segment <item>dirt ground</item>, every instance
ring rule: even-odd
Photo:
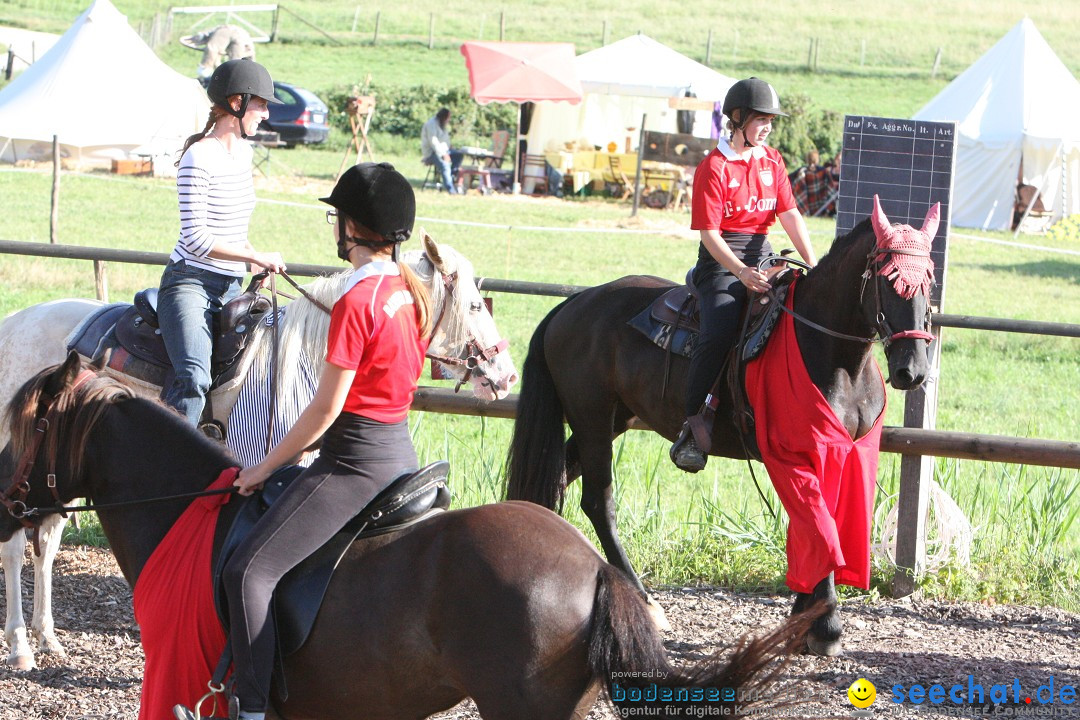
[[[1080,616],[1049,608],[887,600],[868,603],[849,601],[842,607],[845,621],[845,653],[836,659],[796,656],[785,673],[784,687],[810,699],[786,710],[786,717],[852,717],[855,710],[847,698],[847,687],[861,677],[877,686],[877,701],[859,716],[1080,717],[1080,697],[1071,704],[1062,704],[1064,686],[1080,687]],[[133,620],[130,592],[108,551],[64,545],[56,562],[54,609],[59,638],[66,648],[67,657],[39,655],[39,668],[24,674],[0,668],[0,720],[42,719],[63,720],[137,717],[142,665],[139,631]],[[676,655],[693,660],[728,645],[739,635],[773,626],[787,615],[790,601],[787,597],[738,594],[710,589],[684,588],[656,592],[674,628],[666,637],[668,648]],[[942,703],[893,703],[894,687],[943,685],[946,694],[955,683],[967,688],[969,682],[983,687],[988,702],[994,685],[1008,685],[1008,704],[975,707],[954,705],[946,695]],[[468,702],[435,717],[448,720],[479,718]],[[28,565],[23,580],[27,621],[31,607],[32,574]],[[598,704],[589,719],[618,717],[610,710]],[[1052,677],[1055,703],[1039,704],[1039,689],[1044,700]],[[1014,681],[1020,681],[1020,704],[1013,703]]]

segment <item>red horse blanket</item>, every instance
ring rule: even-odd
[[[835,572],[835,582],[865,589],[869,586],[872,513],[883,411],[867,434],[854,442],[808,375],[797,341],[792,317],[784,313],[763,354],[746,366],[746,389],[755,415],[757,443],[774,487],[789,516],[787,544],[788,571],[786,581],[792,591],[808,593],[831,572]],[[790,308],[794,294],[794,286],[787,301]]]
[[[199,498],[183,513],[148,560],[135,585],[133,602],[135,618],[140,627],[145,656],[144,673],[139,720],[172,720],[172,706],[179,703],[190,706],[207,692],[208,683],[227,641],[215,609],[211,586],[211,565],[214,534],[219,511],[232,495],[223,494]],[[230,467],[208,489],[226,488],[234,482],[239,469]],[[223,701],[218,707],[203,706],[202,715],[227,716]]]

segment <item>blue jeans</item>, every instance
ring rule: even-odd
[[[159,325],[169,357],[175,372],[175,378],[171,386],[162,390],[164,402],[179,411],[193,425],[197,426],[201,417],[211,382],[211,361],[213,345],[213,317],[230,300],[240,294],[242,279],[194,267],[182,260],[168,263],[160,281],[158,304]]]
[[[457,192],[454,179],[465,155],[457,150],[450,150],[449,154],[451,162],[447,163],[440,155],[434,154],[425,159],[424,163],[428,165],[434,165],[442,180],[443,185],[449,194],[454,194]]]

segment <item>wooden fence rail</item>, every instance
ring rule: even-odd
[[[1080,469],[1080,443],[901,427],[885,427],[879,449],[913,458],[929,456]],[[88,260],[93,262],[100,300],[105,286],[105,262],[117,262],[164,265],[169,255],[162,253],[0,240],[0,253]],[[414,399],[414,409],[423,411],[502,418],[516,417],[517,397],[488,402],[456,394],[446,388],[420,387]],[[1080,337],[1080,325],[941,314],[934,314],[933,321],[937,326],[1072,337]],[[587,288],[583,286],[518,281],[490,278],[476,278],[477,287],[485,291],[565,297]],[[299,276],[325,275],[340,271],[339,267],[290,263],[289,273]],[[904,595],[915,588],[910,579],[912,568],[898,567],[893,587]],[[919,529],[898,527],[898,538],[910,543],[919,533]],[[650,429],[643,423],[637,423],[633,429]]]

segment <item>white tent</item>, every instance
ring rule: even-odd
[[[1027,17],[1022,21],[916,114],[913,119],[932,121],[954,121],[958,123],[958,142],[951,221],[956,226],[1002,230],[1010,229],[1021,163],[1024,183],[1038,188],[1044,206],[1054,220],[1080,211],[1080,123],[1080,85]]]
[[[636,147],[638,133],[627,128],[639,128],[643,112],[647,117],[646,129],[664,132],[677,132],[677,111],[669,107],[668,99],[682,97],[689,91],[701,100],[720,101],[735,80],[711,69],[640,33],[576,57],[578,76],[585,94],[581,105],[536,103],[528,133],[529,153],[543,153],[550,144],[586,140],[588,144],[604,147],[613,141],[622,151],[627,138]],[[694,135],[710,137],[711,112],[695,112]]]
[[[80,162],[103,162],[136,151],[149,155],[174,154],[185,138],[203,128],[209,111],[209,100],[196,80],[182,76],[163,63],[128,24],[126,18],[107,0],[95,0],[50,50],[0,92],[0,160],[10,162],[51,156],[52,136],[58,136],[62,155]]]

